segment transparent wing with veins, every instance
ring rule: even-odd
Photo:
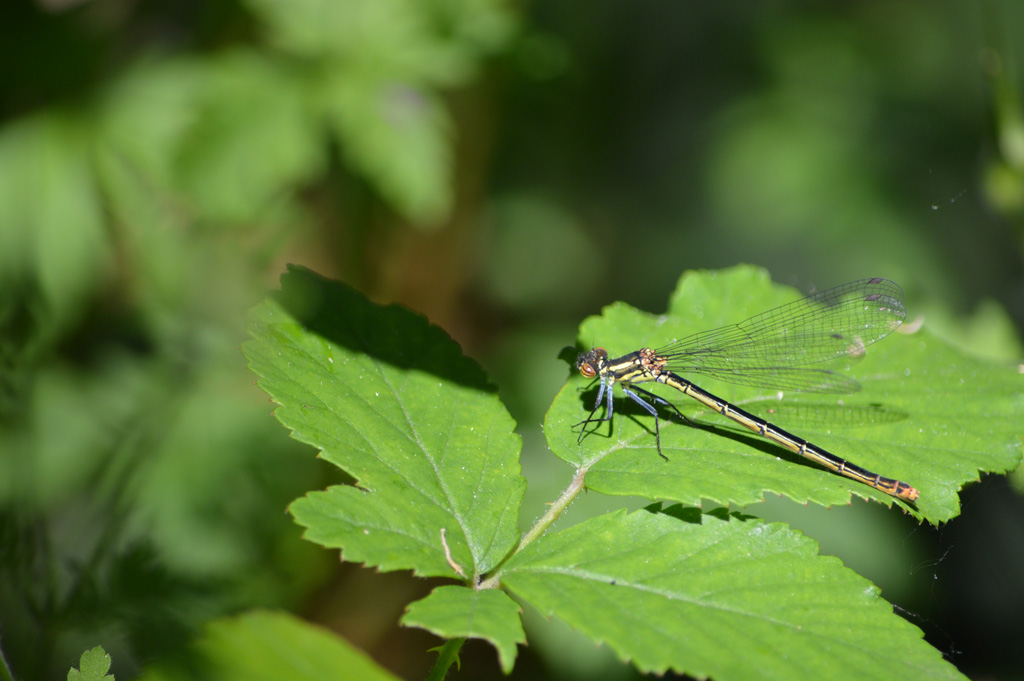
[[[823,393],[850,393],[860,389],[859,383],[850,378],[830,371],[826,366],[842,358],[861,356],[867,347],[897,329],[906,317],[902,289],[892,281],[875,278],[852,282],[820,292],[754,316],[740,323],[692,335],[659,348],[654,352],[667,359],[666,369],[680,374],[697,373],[735,384],[776,389]]]

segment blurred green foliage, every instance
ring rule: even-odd
[[[415,581],[336,570],[336,559],[304,543],[282,509],[301,492],[341,481],[276,426],[240,355],[245,315],[290,260],[346,280],[376,299],[402,301],[443,326],[484,362],[524,431],[528,504],[539,510],[564,480],[565,468],[540,445],[538,422],[567,373],[555,357],[583,316],[616,299],[659,312],[681,271],[750,261],[769,268],[777,280],[807,290],[867,276],[889,276],[908,289],[908,309],[937,331],[999,361],[1020,361],[1018,331],[1024,322],[1024,117],[1021,112],[1024,5],[1003,0],[925,4],[905,0],[836,4],[550,2],[514,5],[496,0],[232,0],[133,4],[122,0],[20,0],[0,6],[0,521],[0,644],[19,679],[53,678],[99,642],[112,655],[117,678],[130,678],[142,662],[171,655],[214,615],[262,604],[294,608],[333,627],[400,675],[422,676],[427,640],[393,629]],[[907,569],[935,571],[937,593],[885,592],[935,624],[928,636],[970,675],[1000,675],[1023,632],[1024,588],[1004,576],[1024,574],[1021,499],[996,482],[967,491],[966,516],[930,538],[936,565],[892,564],[869,577],[882,586],[903,583]],[[847,550],[830,535],[830,549],[850,563],[871,563],[871,552],[900,555],[905,535],[922,532],[856,506],[849,534],[887,537]],[[572,663],[539,658],[516,673],[569,675]],[[465,673],[491,673],[490,655],[475,667],[468,647]],[[593,679],[592,651],[584,646],[579,673]],[[588,498],[575,507],[582,519],[603,502]],[[945,548],[954,536],[969,542],[971,553]],[[352,605],[372,593],[371,613]],[[781,507],[787,519],[805,509]]]

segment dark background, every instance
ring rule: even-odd
[[[20,680],[62,677],[84,649],[103,644],[120,679],[176,654],[204,621],[255,606],[283,607],[333,628],[404,678],[424,677],[435,637],[395,626],[406,603],[429,590],[429,582],[337,564],[337,555],[306,543],[283,511],[291,498],[342,479],[278,426],[239,353],[246,310],[274,287],[287,261],[347,282],[379,302],[402,302],[444,328],[487,369],[520,426],[529,487],[522,523],[529,524],[568,482],[571,472],[546,451],[538,424],[568,370],[557,358],[584,316],[617,299],[659,313],[683,270],[754,262],[803,292],[873,275],[894,279],[905,287],[910,315],[965,349],[1001,362],[1020,362],[1019,330],[1024,322],[1024,121],[1021,104],[1024,4],[1013,2],[722,3],[408,0],[140,2],[121,0],[41,0],[0,5],[0,647]],[[1019,678],[1024,627],[1024,512],[1019,474],[968,487],[962,517],[936,530],[865,502],[826,511],[773,498],[747,512],[793,523],[870,580],[956,665],[972,678]],[[627,678],[633,673],[589,642],[527,610],[528,637],[513,678]],[[470,642],[459,678],[500,677],[493,649]],[[570,520],[627,502],[591,495],[572,508]]]

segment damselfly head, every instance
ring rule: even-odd
[[[608,356],[607,351],[602,348],[594,348],[589,351],[578,356],[576,362],[576,368],[585,378],[594,378],[599,374],[602,366],[607,362]]]

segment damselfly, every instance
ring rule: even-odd
[[[848,283],[773,309],[739,323],[696,334],[654,350],[647,347],[612,360],[602,347],[579,355],[575,365],[584,377],[599,379],[600,386],[595,406],[581,426],[579,442],[586,436],[589,424],[613,419],[613,387],[619,383],[624,394],[654,417],[657,452],[662,456],[657,404],[668,406],[685,419],[679,410],[666,400],[635,385],[652,381],[670,386],[762,436],[841,475],[912,503],[920,493],[905,482],[882,476],[855,465],[744,410],[680,377],[677,373],[701,374],[730,383],[773,389],[823,393],[849,393],[861,389],[856,381],[823,367],[842,357],[862,355],[867,347],[898,328],[906,316],[902,289],[890,280],[875,278]],[[603,401],[607,405],[604,418],[594,418]]]

